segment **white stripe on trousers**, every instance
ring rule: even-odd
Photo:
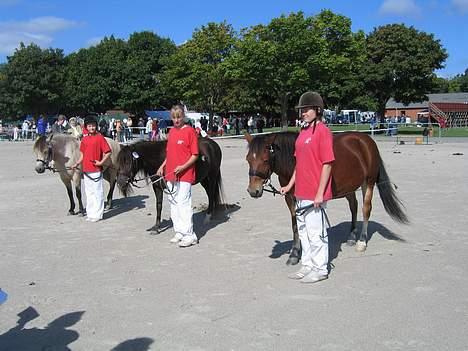
[[[302,255],[301,257],[302,265],[311,267],[321,274],[324,275],[328,274],[328,262],[329,258],[328,245],[328,238],[326,225],[326,221],[320,208],[311,208],[301,215],[297,214],[296,217],[298,228],[299,237],[301,242],[302,250]],[[303,200],[297,199],[297,208],[301,208],[313,204],[313,201],[309,200]],[[324,211],[326,207],[326,201],[321,205]]]
[[[191,183],[185,182],[169,182],[168,180],[167,185],[168,189],[173,191],[167,196],[171,206],[171,217],[175,233],[184,236],[192,237],[196,240],[196,236],[193,230],[193,215],[191,191]]]
[[[90,173],[86,173],[83,178],[84,182],[86,198],[86,207],[87,217],[91,219],[103,219],[104,205],[103,180],[100,172],[92,172]],[[97,179],[98,177],[101,178],[96,182],[89,178]]]

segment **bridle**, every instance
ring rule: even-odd
[[[170,190],[165,180],[165,176],[159,176],[156,174],[152,174],[139,178],[135,178],[138,172],[134,172],[135,168],[138,169],[138,167],[134,167],[138,161],[140,155],[134,150],[131,155],[132,157],[132,165],[131,167],[133,175],[127,176],[129,175],[124,175],[119,172],[119,176],[124,178],[126,184],[140,189],[145,187],[149,185],[149,184],[153,185],[157,183],[161,183],[161,187],[166,194],[171,195],[176,192],[174,184]],[[146,184],[144,186],[140,186],[136,183],[142,182],[144,180]]]
[[[46,160],[37,158],[36,161],[37,162],[41,162],[45,169],[55,172],[55,170],[52,166],[51,168],[49,164],[52,160],[53,158],[53,149],[49,142],[50,141],[46,141],[47,149],[47,158],[45,159]]]
[[[279,190],[275,188],[271,182],[271,178],[275,164],[275,143],[274,145],[275,140],[274,139],[268,147],[269,156],[268,161],[269,168],[268,172],[263,172],[254,170],[249,166],[249,176],[251,177],[255,176],[259,178],[263,179],[262,185],[263,191],[272,193],[275,197],[276,194],[282,194]]]

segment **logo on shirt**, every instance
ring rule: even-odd
[[[178,140],[177,143],[178,145],[182,145],[184,142],[184,140]]]
[[[305,144],[309,144],[311,142],[312,138],[310,137],[305,140]]]

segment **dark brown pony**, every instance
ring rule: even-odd
[[[165,159],[166,155],[166,147],[167,141],[141,141],[136,143],[124,146],[120,150],[117,162],[119,168],[117,180],[118,187],[126,197],[132,190],[132,186],[138,186],[138,180],[151,181],[156,200],[156,219],[155,224],[150,230],[156,233],[160,230],[163,193],[165,186],[164,181],[154,181],[160,178],[155,175],[157,170]],[[200,155],[196,163],[196,183],[200,183],[204,188],[208,197],[209,201],[206,220],[210,219],[214,211],[222,202],[223,195],[221,174],[220,170],[222,157],[221,149],[217,143],[211,139],[207,138],[199,138],[198,141]],[[137,179],[138,174],[145,176],[143,178]]]
[[[351,245],[355,245],[357,240],[356,251],[366,251],[368,222],[371,213],[374,184],[378,187],[381,200],[387,213],[395,220],[401,223],[408,224],[408,219],[403,210],[402,203],[397,197],[384,166],[376,144],[372,138],[366,134],[357,132],[347,132],[334,135],[334,141],[333,145],[335,158],[332,169],[332,184],[333,198],[346,198],[349,204],[352,219],[350,232],[347,242]],[[262,196],[264,187],[274,172],[278,175],[280,185],[285,186],[289,181],[295,168],[295,159],[294,155],[295,143],[298,133],[286,132],[253,137],[246,134],[246,138],[249,143],[249,150],[246,158],[249,164],[249,185],[247,190],[252,197],[257,198]],[[298,264],[301,250],[296,221],[296,203],[293,189],[284,197],[290,211],[293,233],[293,244],[287,264]],[[361,233],[357,236],[356,222],[358,205],[355,191],[361,186],[363,197],[363,223]]]

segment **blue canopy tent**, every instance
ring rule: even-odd
[[[170,115],[170,111],[165,110],[157,111],[153,111],[145,110],[145,114],[153,119],[164,120],[169,121],[171,120]]]

